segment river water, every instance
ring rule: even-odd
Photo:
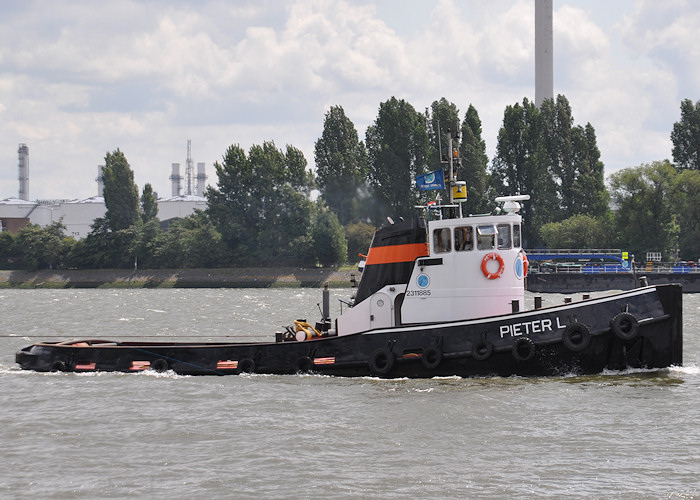
[[[83,337],[116,339],[184,336],[206,340],[271,337],[274,331],[298,318],[319,319],[320,289],[29,290],[0,290],[2,329],[0,340],[0,457],[0,498],[24,499],[167,498],[629,498],[700,498],[700,294],[684,294],[684,366],[657,371],[639,370],[582,377],[395,380],[336,378],[316,375],[270,376],[185,377],[167,373],[111,374],[36,373],[21,371],[14,363],[14,352],[36,341]],[[332,317],[339,312],[338,298],[347,298],[348,290],[332,290]],[[544,294],[544,306],[563,301],[563,295]]]

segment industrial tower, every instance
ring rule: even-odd
[[[29,158],[28,160],[29,153],[28,145],[21,143],[18,148],[19,166],[19,199],[29,201]]]
[[[536,69],[535,82],[535,104],[539,108],[545,99],[553,99],[553,4],[552,0],[535,0],[535,65]]]

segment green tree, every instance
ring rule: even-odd
[[[496,194],[489,190],[488,158],[486,154],[486,147],[485,142],[482,138],[482,125],[476,108],[470,104],[461,126],[461,140],[459,146],[462,167],[458,173],[458,180],[465,180],[468,196],[467,201],[463,203],[463,210],[466,214],[487,212]]]
[[[150,183],[146,183],[143,190],[140,201],[141,201],[141,214],[143,222],[146,223],[157,218],[158,212],[158,208],[157,201],[154,195],[152,187]]]
[[[317,180],[321,196],[327,206],[335,213],[342,224],[346,224],[352,220],[356,220],[359,215],[356,201],[359,195],[360,189],[366,181],[367,169],[367,157],[364,144],[358,138],[358,134],[353,123],[345,114],[342,106],[332,106],[325,116],[322,135],[315,143],[315,159]]]
[[[105,158],[105,166],[103,170],[104,186],[104,195],[106,211],[105,217],[109,227],[113,231],[127,229],[139,219],[139,200],[138,189],[134,182],[133,173],[124,154],[118,149],[112,153],[108,152]]]
[[[336,215],[323,206],[318,212],[317,216],[312,228],[312,236],[316,260],[324,267],[345,263],[347,256],[347,244],[343,227],[340,224]]]
[[[3,269],[8,268],[10,259],[14,257],[15,243],[13,235],[8,231],[0,231],[0,265]]]
[[[354,263],[360,260],[359,254],[366,255],[370,246],[374,234],[376,230],[375,226],[362,222],[357,222],[346,226],[345,231],[348,249],[347,262]]]
[[[290,264],[296,254],[295,239],[307,235],[314,209],[313,203],[307,196],[313,184],[313,176],[306,168],[306,160],[298,149],[288,145],[285,152],[276,148],[272,141],[251,147],[248,155],[238,146],[230,146],[221,163],[215,163],[218,179],[217,188],[210,186],[207,191],[208,206],[207,213],[223,240],[232,251],[237,265],[271,265]]]
[[[560,222],[553,222],[543,225],[541,229],[541,235],[545,245],[549,248],[612,248],[617,245],[612,214],[607,217],[598,218],[588,215],[578,214]]]
[[[673,210],[677,217],[679,228],[679,238],[678,247],[680,251],[679,257],[683,260],[700,260],[700,202],[700,170],[683,170],[676,175],[673,184],[671,197],[673,206]]]
[[[69,252],[74,240],[64,236],[65,226],[60,220],[45,227],[30,223],[21,228],[15,238],[17,252],[24,261],[26,270],[34,270],[44,268],[54,269],[63,266],[66,257]]]
[[[678,228],[670,199],[676,171],[669,161],[665,160],[642,165],[635,168],[629,168],[613,173],[609,180],[612,199],[618,209],[615,218],[615,225],[621,246],[635,254],[638,260],[642,260],[648,251],[662,251],[665,260],[675,259],[675,250],[678,244]]]
[[[374,123],[367,128],[366,141],[368,156],[368,177],[374,193],[385,211],[383,215],[400,216],[409,216],[413,214],[413,207],[421,200],[415,185],[415,177],[426,171],[428,148],[428,137],[424,117],[405,101],[394,98],[380,104],[378,116]]]
[[[540,137],[539,109],[525,97],[522,105],[507,106],[504,114],[503,125],[499,131],[496,152],[491,171],[491,185],[497,193],[504,195],[527,194],[531,196],[530,201],[523,204],[522,213],[526,221],[522,231],[525,245],[531,248],[541,244],[538,232],[539,227],[548,222],[555,220],[558,210],[557,187],[547,167],[546,153]]]
[[[434,101],[431,106],[430,112],[426,110],[426,122],[431,124],[428,130],[428,134],[430,146],[427,157],[427,168],[431,171],[440,167],[444,167],[447,179],[449,157],[451,153],[448,149],[448,143],[450,134],[454,139],[460,129],[459,111],[455,104],[450,102],[443,97],[438,101]],[[455,138],[453,142],[453,148],[457,150],[458,142]],[[454,175],[458,175],[457,170]]]
[[[681,117],[678,122],[674,123],[671,138],[673,145],[672,153],[674,161],[681,169],[685,169],[700,170],[700,101],[694,104],[690,99],[684,99],[681,103]]]
[[[594,129],[589,122],[585,127],[577,126],[572,132],[574,156],[572,160],[572,167],[574,171],[574,180],[571,190],[570,200],[572,213],[587,214],[596,217],[607,217],[610,211],[609,204],[610,196],[605,186],[604,171],[604,165],[600,159],[600,152],[598,148]]]

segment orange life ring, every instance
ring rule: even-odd
[[[528,273],[529,265],[527,257],[525,253],[523,251],[522,255],[523,259],[523,277],[527,277]]]
[[[487,279],[495,279],[501,277],[504,271],[505,267],[504,260],[498,253],[494,252],[490,252],[484,256],[481,264],[481,268],[482,272]],[[498,270],[494,273],[488,271],[487,265],[490,260],[495,260],[498,262],[499,266]]]

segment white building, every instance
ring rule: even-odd
[[[96,196],[80,200],[42,200],[34,202],[11,198],[0,200],[0,230],[6,230],[15,233],[27,223],[37,224],[44,227],[60,220],[66,227],[66,235],[79,239],[86,237],[89,233],[94,220],[105,215],[106,209],[103,196]],[[183,218],[193,213],[195,209],[205,210],[207,206],[206,198],[191,195],[189,196],[179,196],[158,200],[158,218],[163,222],[176,218]]]

